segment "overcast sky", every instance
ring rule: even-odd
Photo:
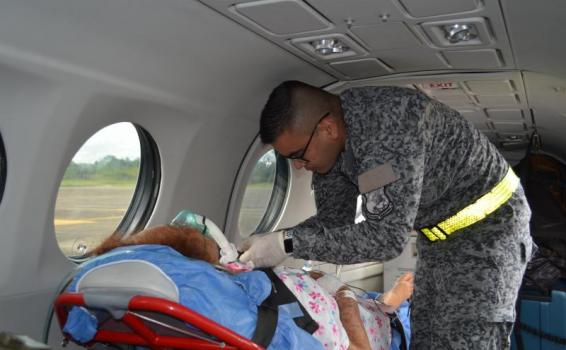
[[[108,155],[112,155],[122,159],[127,158],[131,160],[140,157],[140,146],[138,136],[134,126],[130,123],[123,122],[111,125],[102,129],[86,141],[73,158],[74,163],[92,163]]]

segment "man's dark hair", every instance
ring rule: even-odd
[[[300,89],[319,89],[315,87],[299,81],[285,81],[273,89],[261,113],[260,126],[260,135],[261,141],[265,144],[272,144],[281,133],[294,125],[297,113],[296,106],[293,102],[293,96],[296,91]]]

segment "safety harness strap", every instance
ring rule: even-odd
[[[255,331],[253,336],[251,340],[255,343],[261,346],[266,349],[270,344],[275,332],[277,324],[278,314],[278,307],[271,307],[267,305],[264,305],[265,301],[258,308],[258,317]]]
[[[294,322],[301,328],[311,334],[315,332],[318,328],[318,324],[312,318],[288,288],[277,276],[271,268],[262,268],[257,269],[265,273],[269,278],[272,285],[271,293],[258,308],[258,317],[255,331],[251,340],[265,348],[268,347],[274,335],[277,325],[279,306],[288,304],[297,303],[302,312],[302,316],[292,318]]]
[[[401,350],[408,350],[408,347],[406,335],[403,325],[401,321],[396,313],[392,314],[388,314],[388,315],[390,319],[390,323],[392,328],[397,330],[401,338],[400,349]]]
[[[483,219],[499,208],[502,205],[507,202],[517,188],[520,181],[511,168],[510,166],[504,178],[487,193],[474,202],[463,209],[456,214],[432,227],[419,229],[430,241],[445,240],[447,236],[458,230],[465,228]]]

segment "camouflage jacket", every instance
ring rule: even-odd
[[[392,259],[401,253],[412,229],[431,226],[453,215],[492,188],[505,174],[509,164],[484,135],[456,111],[416,90],[396,87],[363,87],[346,90],[340,96],[347,132],[346,146],[329,174],[313,174],[317,214],[293,228],[294,257],[338,263],[353,263],[367,261],[382,261]],[[363,200],[362,209],[366,221],[354,224],[357,198],[361,193]]]

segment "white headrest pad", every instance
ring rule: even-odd
[[[77,284],[77,291],[82,293],[91,292],[129,292],[136,295],[142,295],[158,297],[170,300],[175,302],[179,302],[179,291],[176,285],[160,268],[153,264],[142,260],[125,260],[98,266],[89,271],[81,278]]]

